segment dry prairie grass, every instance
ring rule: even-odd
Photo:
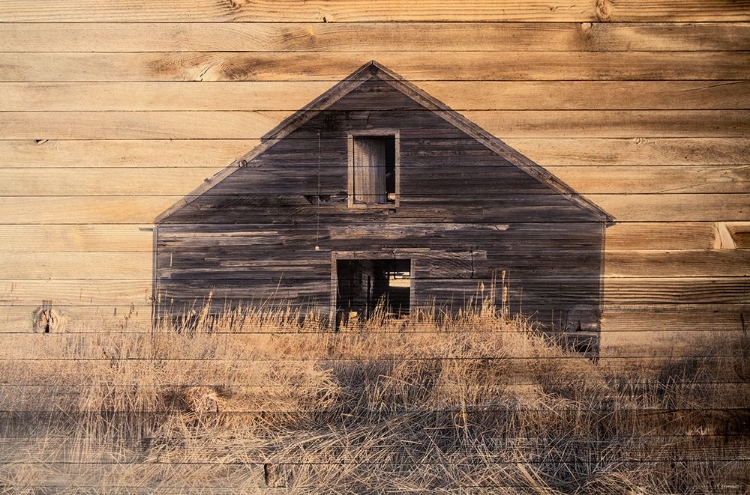
[[[248,308],[226,311],[218,319],[202,313],[147,333],[100,332],[41,342],[40,360],[2,363],[0,394],[3,414],[0,462],[0,485],[6,492],[181,493],[247,493],[282,487],[291,492],[355,492],[468,491],[502,493],[742,493],[748,490],[750,413],[750,341],[746,335],[694,347],[694,356],[635,362],[621,359],[591,360],[562,348],[521,320],[508,321],[490,306],[479,304],[455,315],[419,310],[407,319],[391,320],[382,315],[330,333],[319,316],[304,317],[289,308]]]

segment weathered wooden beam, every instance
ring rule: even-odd
[[[41,168],[73,167],[78,168],[116,167],[129,168],[171,168],[175,167],[221,169],[257,145],[259,140],[179,140],[150,138],[143,140],[53,140],[48,139],[0,140],[0,153],[3,157],[0,168]],[[745,164],[750,153],[750,138],[690,138],[686,137],[658,138],[649,136],[632,138],[548,138],[503,138],[506,143],[543,166],[584,165],[598,166],[707,165],[732,165]]]
[[[495,52],[435,52],[425,58],[421,52],[343,52],[319,53],[312,57],[305,53],[273,52],[246,53],[238,52],[76,53],[0,53],[0,82],[58,82],[111,81],[123,82],[168,81],[282,81],[286,82],[319,81],[337,82],[372,58],[413,82],[444,80],[449,73],[454,81],[501,80],[526,81],[585,80],[747,80],[750,73],[750,55],[746,51],[732,52],[555,52],[519,52],[503,50]]]
[[[482,18],[480,22],[438,22],[297,23],[293,24],[252,22],[236,23],[192,22],[121,22],[51,23],[40,29],[37,23],[11,22],[0,24],[0,51],[25,53],[128,52],[240,51],[251,52],[276,51],[355,51],[370,50],[419,51],[428,54],[432,51],[493,51],[502,46],[516,46],[519,51],[560,52],[571,51],[723,51],[742,50],[750,44],[748,23],[704,22],[700,23],[654,22],[648,23],[510,22],[494,23]]]
[[[750,96],[750,81],[546,81],[422,81],[419,86],[457,111],[479,110],[642,110],[747,109]],[[331,87],[329,82],[275,82],[217,82],[212,84],[189,82],[38,82],[34,83],[16,82],[0,83],[0,91],[5,96],[0,102],[0,111],[27,111],[32,104],[36,111],[250,111],[273,110],[294,112]]]
[[[258,139],[289,115],[284,111],[200,111],[98,112],[5,112],[0,123],[0,132],[7,139],[21,140],[96,139]],[[750,110],[647,110],[599,111],[591,110],[569,111],[517,111],[513,110],[481,111],[473,110],[461,112],[465,117],[494,135],[510,138],[631,138],[639,136],[663,137],[716,138],[728,137],[745,138],[750,130]],[[428,136],[424,131],[411,131],[409,137]]]
[[[643,2],[638,0],[593,2],[577,0],[567,1],[553,0],[497,3],[491,0],[472,0],[458,4],[435,1],[422,2],[418,5],[395,0],[378,3],[376,7],[366,0],[318,0],[296,5],[281,5],[271,0],[261,0],[250,2],[214,2],[210,0],[196,0],[187,11],[168,0],[121,0],[104,8],[95,0],[77,0],[65,6],[42,4],[31,13],[22,0],[7,0],[0,10],[0,22],[168,22],[184,21],[197,22],[316,22],[453,21],[529,21],[537,22],[646,21],[654,22],[668,21],[750,21],[745,2],[726,0],[686,0],[677,4],[668,0],[650,1],[645,9]]]

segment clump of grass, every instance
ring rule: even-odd
[[[135,487],[150,490],[190,491],[208,487],[247,492],[280,485],[291,491],[365,492],[370,491],[465,490],[549,493],[734,493],[747,488],[748,421],[750,344],[744,334],[697,348],[695,355],[636,363],[615,358],[595,361],[564,348],[519,317],[511,321],[491,305],[478,300],[457,314],[430,309],[416,310],[407,318],[391,319],[381,311],[368,321],[355,321],[333,333],[321,315],[290,308],[236,308],[212,317],[207,311],[163,325],[154,332],[71,335],[66,346],[43,348],[44,361],[4,364],[0,401],[7,414],[2,430],[8,446],[16,439],[23,448],[0,464],[0,485],[15,491],[63,478],[65,484],[113,492]],[[61,472],[61,462],[95,462],[97,477],[89,467]]]

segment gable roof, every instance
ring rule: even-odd
[[[615,219],[610,215],[545,169],[460,114],[395,73],[373,60],[367,63],[327,91],[287,118],[262,137],[259,145],[210,178],[205,180],[203,184],[159,215],[154,221],[157,225],[237,171],[246,166],[248,162],[260,155],[323,111],[367,81],[376,77],[440,117],[540,182],[608,225],[615,224]]]

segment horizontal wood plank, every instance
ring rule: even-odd
[[[604,299],[605,309],[618,310],[631,310],[637,308],[648,310],[667,305],[696,305],[700,306],[723,305],[746,306],[750,280],[746,277],[636,278],[616,277],[604,279]],[[151,280],[62,279],[58,280],[4,280],[0,282],[0,304],[4,306],[27,306],[31,308],[40,306],[43,300],[51,300],[60,307],[73,306],[93,306],[112,307],[119,304],[151,305]],[[549,278],[548,295],[555,297],[555,282],[564,286],[566,279]],[[222,306],[225,298],[217,292],[214,296],[214,303]],[[269,294],[258,294],[258,301],[263,301]],[[572,293],[568,295],[573,301],[577,295]],[[511,304],[524,303],[511,299]],[[540,289],[538,297],[544,296]],[[168,300],[161,303],[168,304]]]
[[[741,277],[750,276],[750,250],[713,250],[695,251],[685,250],[663,251],[604,251],[605,267],[604,273],[605,277],[688,277],[714,276]]]
[[[149,138],[145,140],[58,140],[40,139],[18,140],[0,140],[0,169],[13,168],[45,168],[134,167],[138,168],[157,167],[193,167],[219,170],[255,147],[260,140],[174,140]],[[660,138],[648,137],[626,138],[584,138],[502,138],[507,144],[543,166],[585,165],[596,166],[729,165],[746,164],[750,155],[750,138]]]
[[[621,221],[746,221],[750,216],[750,195],[745,194],[729,195],[672,194],[668,195],[611,195],[590,194],[588,198]]]
[[[68,279],[93,280],[127,280],[150,281],[153,267],[153,256],[151,252],[112,251],[106,252],[37,252],[31,250],[24,252],[0,253],[0,280],[64,280]],[[716,276],[721,277],[750,277],[750,249],[734,250],[606,251],[604,257],[605,266],[604,277],[648,277],[655,278]],[[259,260],[255,260],[252,267],[243,266],[231,253],[253,253],[248,246],[230,246],[222,248],[230,253],[225,255],[235,269],[222,266],[221,271],[239,277],[263,264]],[[298,253],[278,270],[289,273],[306,270],[305,253]],[[433,260],[435,276],[450,278],[450,258]],[[555,267],[538,263],[537,268],[549,274],[554,272]],[[574,255],[578,251],[559,249],[561,256]],[[522,254],[508,254],[508,260],[519,258]],[[200,257],[198,252],[193,255]]]
[[[660,193],[664,194],[683,193],[741,193],[750,190],[750,164],[733,167],[638,167],[634,166],[628,167],[546,167],[552,173],[582,194],[601,193],[615,194],[620,193]]]
[[[146,140],[56,140],[42,139],[20,140],[0,140],[0,153],[3,157],[0,168],[28,168],[32,163],[34,168],[79,167],[81,168],[114,167],[192,167],[222,169],[261,143],[259,139],[219,140],[188,140],[155,139],[151,138]],[[716,147],[730,149],[732,156],[738,156],[746,146],[750,151],[750,140],[740,140],[745,145],[738,147],[732,144],[737,141],[721,139],[717,142],[711,141]],[[693,144],[700,149],[704,146]],[[680,154],[681,148],[674,154]]]
[[[513,22],[493,23],[484,19],[477,23],[454,22],[426,23],[303,23],[299,24],[182,22],[178,23],[51,23],[41,27],[35,23],[0,23],[0,52],[32,53],[37,52],[99,52],[266,51],[422,51],[493,51],[501,47],[513,47],[518,51],[562,52],[569,51],[729,51],[746,49],[750,43],[750,30],[747,23],[577,23]]]
[[[421,52],[378,52],[316,53],[314,57],[306,53],[274,52],[251,53],[231,52],[165,52],[143,53],[0,53],[0,81],[13,82],[142,81],[321,81],[338,82],[373,58],[418,86],[421,81],[448,79],[457,81],[508,80],[747,80],[750,76],[750,55],[747,51],[731,52],[565,52],[554,53],[501,51],[493,52],[432,52],[427,56]]]
[[[750,81],[603,81],[593,82],[579,81],[513,82],[491,81],[424,81],[420,87],[455,110],[580,110],[727,109],[750,109]],[[149,111],[200,110],[245,111],[276,110],[294,112],[330,88],[330,82],[218,82],[211,84],[191,82],[170,82],[0,83],[0,92],[5,96],[0,102],[0,111]]]
[[[269,0],[222,2],[218,3],[210,0],[192,1],[189,10],[168,0],[119,0],[103,6],[96,0],[76,0],[66,5],[44,2],[31,11],[22,0],[5,0],[0,9],[0,22],[173,22],[177,21],[226,22],[371,22],[394,21],[541,21],[549,22],[574,21],[750,21],[746,0],[686,0],[677,4],[668,0],[652,0],[645,9],[642,0],[605,0],[597,3],[579,0],[536,0],[498,3],[491,0],[471,0],[456,4],[439,1],[429,1],[417,3],[400,0],[392,0],[374,5],[367,0],[315,0],[299,4]]]
[[[50,169],[20,168],[8,169],[3,172],[4,182],[0,184],[0,196],[113,196],[164,195],[187,194],[221,169],[180,167],[176,168],[93,168],[83,171],[78,168],[60,168]],[[581,194],[601,193],[612,194],[655,193],[671,194],[678,193],[743,193],[750,190],[750,165],[699,167],[695,166],[611,167],[595,167],[553,166],[546,169]],[[300,173],[294,188],[300,194],[316,195],[316,184],[309,184],[309,178]],[[463,194],[463,187],[470,187],[478,179],[455,175],[456,194]],[[410,173],[405,162],[401,177],[408,177]],[[285,178],[294,184],[295,175],[291,174]],[[482,168],[477,166],[475,173],[481,178]],[[337,166],[327,165],[322,173],[331,168]],[[263,190],[254,194],[266,194]],[[279,194],[280,190],[270,195]]]
[[[69,225],[0,225],[0,252],[4,253],[107,252],[151,252],[153,248],[152,224],[136,225],[103,224]],[[653,222],[637,223],[620,222],[606,230],[606,250],[624,251],[637,250],[705,250],[713,248],[716,240],[717,230],[715,222]],[[300,235],[315,235],[315,230],[299,227]]]
[[[31,251],[8,254],[0,254],[0,272],[5,280],[11,279],[31,279],[48,280],[77,279],[128,280],[149,281],[151,277],[153,258],[152,252],[36,252]]]
[[[16,306],[23,306],[27,308],[29,316],[33,310],[41,305],[43,300],[51,300],[55,306],[66,307],[72,307],[79,306],[112,308],[119,305],[126,307],[134,304],[140,307],[150,307],[152,292],[150,277],[148,280],[33,280],[4,280],[0,282],[0,305],[5,307]],[[105,315],[112,314],[108,309]]]
[[[0,225],[0,252],[10,253],[37,252],[57,253],[66,252],[146,252],[151,253],[153,249],[153,225],[105,225],[98,224],[74,225]]]
[[[6,139],[226,139],[245,139],[260,138],[288,116],[287,112],[270,111],[192,112],[156,112],[4,112],[0,121],[0,134]],[[750,132],[750,110],[698,110],[608,111],[464,111],[464,116],[493,134],[502,137],[597,137],[630,138],[640,136],[667,137],[730,137],[745,138]]]
[[[543,139],[508,138],[503,140],[509,145],[543,166],[566,165],[636,165],[641,166],[660,165],[740,164],[746,162],[742,157],[750,154],[750,140],[729,138],[656,138],[645,136],[628,139]]]
[[[183,201],[183,196],[85,197],[60,196],[56,197],[6,197],[0,204],[0,224],[10,225],[31,224],[152,224],[156,216],[179,201]],[[750,194],[637,194],[619,195],[591,194],[586,197],[614,216],[617,221],[626,222],[640,221],[644,222],[663,221],[686,222],[746,221],[750,216]],[[412,214],[414,218],[439,220],[439,213],[419,210]],[[60,215],[61,210],[66,212],[65,216]]]

